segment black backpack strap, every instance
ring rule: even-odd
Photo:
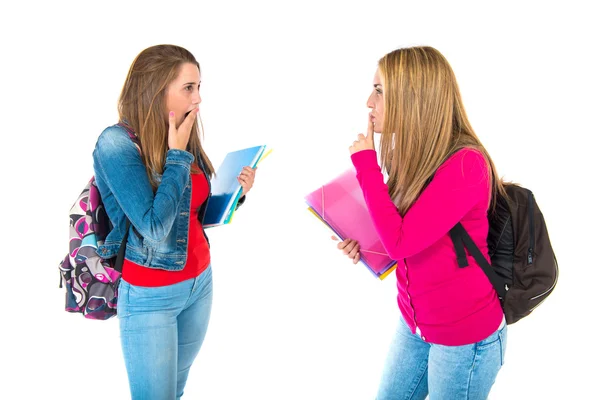
[[[457,226],[454,226],[450,232],[450,234],[455,250],[459,267],[463,268],[468,266],[468,261],[466,256],[465,247],[462,240],[462,234],[457,230]]]
[[[126,246],[130,228],[131,224],[129,220],[127,218],[126,225],[126,231],[119,249],[115,263],[114,268],[117,272],[121,273],[124,261],[125,255]]]
[[[463,256],[466,263],[464,247],[466,247],[470,254],[474,257],[476,261],[488,278],[497,292],[499,297],[503,300],[507,291],[502,279],[495,272],[463,226],[459,221],[450,231],[450,235],[454,244],[459,264],[462,268],[461,261],[461,256]]]

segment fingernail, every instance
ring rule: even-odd
[[[170,111],[169,116],[172,117],[174,116],[174,112],[172,111]]]

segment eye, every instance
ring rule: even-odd
[[[186,91],[191,91],[193,90],[193,86],[191,85],[187,85],[185,88]]]
[[[382,90],[377,88],[377,89],[374,90],[379,94],[382,94]]]

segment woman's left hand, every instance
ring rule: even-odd
[[[256,168],[251,168],[247,166],[242,169],[241,174],[237,178],[242,187],[242,196],[245,196],[252,187],[254,182],[255,176]]]
[[[368,125],[367,132],[366,136],[362,134],[358,134],[358,140],[354,141],[353,145],[349,149],[351,155],[357,152],[364,150],[375,150],[373,137],[374,135],[374,125],[369,116],[369,120]]]

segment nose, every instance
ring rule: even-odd
[[[371,93],[368,98],[366,104],[368,108],[374,109],[375,107],[375,105],[373,99],[373,93]]]
[[[201,102],[202,100],[199,91],[196,91],[193,96],[192,99],[192,103],[195,105],[199,105]]]

